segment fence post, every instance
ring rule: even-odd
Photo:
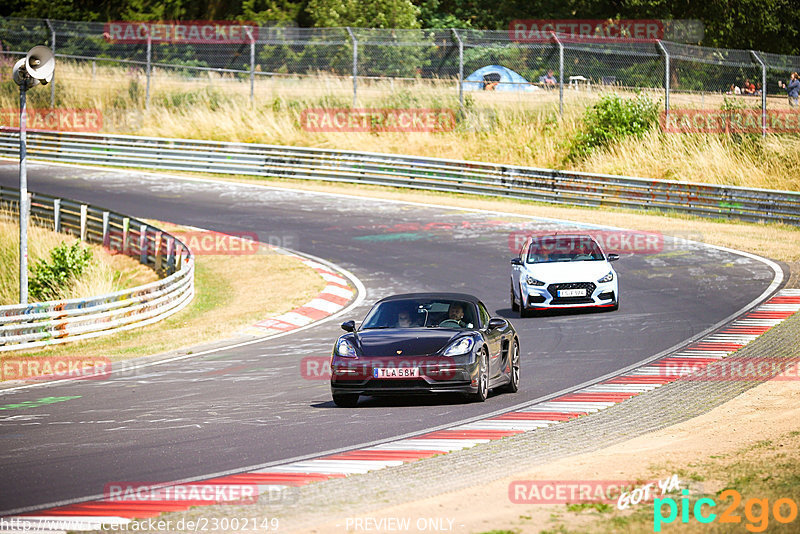
[[[103,247],[110,250],[109,218],[109,214],[110,215],[108,211],[102,211],[102,239]]]
[[[87,227],[88,209],[88,205],[84,204],[80,204],[80,241],[86,241],[87,235]]]
[[[254,94],[255,60],[255,42],[253,33],[252,28],[248,27],[246,30],[250,41],[250,96],[251,108],[254,104]]]
[[[61,232],[61,198],[55,198],[53,202],[54,214],[54,230],[57,234]]]
[[[563,104],[564,70],[564,49],[563,44],[557,36],[555,32],[550,32],[553,38],[557,44],[559,49],[559,115],[563,118]]]
[[[352,68],[353,86],[353,108],[355,108],[357,104],[357,81],[358,69],[357,65],[358,59],[358,42],[354,34],[354,33],[350,27],[345,27],[351,39],[353,46],[353,64]]]
[[[152,39],[148,30],[147,39],[147,51],[146,74],[147,79],[146,82],[146,109],[149,109],[150,97],[151,70],[152,46]]]
[[[668,52],[661,40],[657,40],[656,42],[664,56],[665,60],[665,80],[664,84],[665,88],[665,124],[669,124],[670,104],[670,57]]]
[[[751,54],[760,65],[762,69],[762,118],[762,137],[766,137],[767,131],[767,104],[766,100],[767,88],[767,81],[766,64],[761,59],[755,50],[750,50]]]
[[[54,27],[49,19],[45,19],[48,26],[50,30],[51,36],[50,40],[51,44],[50,48],[55,56],[56,50],[56,33]],[[53,73],[53,77],[50,82],[50,108],[53,109],[54,108],[55,92],[55,78]]]
[[[463,42],[458,33],[457,29],[451,28],[452,32],[458,43],[459,59],[458,85],[459,103],[460,107],[463,111],[464,107],[463,94],[463,69],[464,65],[463,58]]]

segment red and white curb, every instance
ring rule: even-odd
[[[285,252],[288,256],[296,259],[317,272],[325,280],[326,285],[322,291],[310,301],[301,306],[277,316],[264,319],[247,328],[243,333],[261,336],[292,331],[334,314],[345,308],[356,297],[356,291],[351,287],[346,278],[335,272],[332,268],[317,261],[291,253]]]
[[[223,476],[189,484],[226,485],[256,485],[263,494],[271,489],[296,487],[315,482],[392,467],[437,455],[459,450],[552,425],[606,409],[627,399],[681,378],[680,374],[664,373],[665,365],[690,363],[693,369],[725,358],[800,310],[800,289],[785,289],[722,329],[695,342],[680,351],[610,379],[528,407],[481,420],[396,441],[238,474]],[[156,501],[112,502],[100,500],[64,506],[3,519],[7,525],[10,520],[30,521],[29,531],[38,528],[43,531],[98,529],[102,523],[125,524],[135,519],[155,518],[162,513],[185,510],[193,506],[217,503],[202,501]],[[70,521],[68,528],[48,529],[47,525],[56,526],[55,521]]]

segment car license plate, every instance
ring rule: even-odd
[[[558,297],[581,297],[586,296],[586,289],[566,289],[564,290],[558,290]]]
[[[376,378],[400,379],[409,378],[420,377],[420,370],[416,367],[402,367],[398,368],[377,368],[373,369],[373,377]]]

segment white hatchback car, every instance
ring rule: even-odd
[[[578,234],[530,236],[521,249],[519,256],[511,260],[511,305],[513,311],[519,311],[521,317],[526,317],[530,311],[537,310],[593,307],[615,309],[619,307],[619,294],[618,275],[609,263],[619,259],[619,254],[605,254],[592,236]]]

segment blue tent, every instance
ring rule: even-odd
[[[537,91],[541,89],[537,86],[533,85],[520,75],[514,71],[502,66],[496,65],[489,65],[476,70],[467,77],[463,83],[463,91],[473,91],[484,90],[485,84],[492,82],[499,82],[494,89],[496,91]]]

